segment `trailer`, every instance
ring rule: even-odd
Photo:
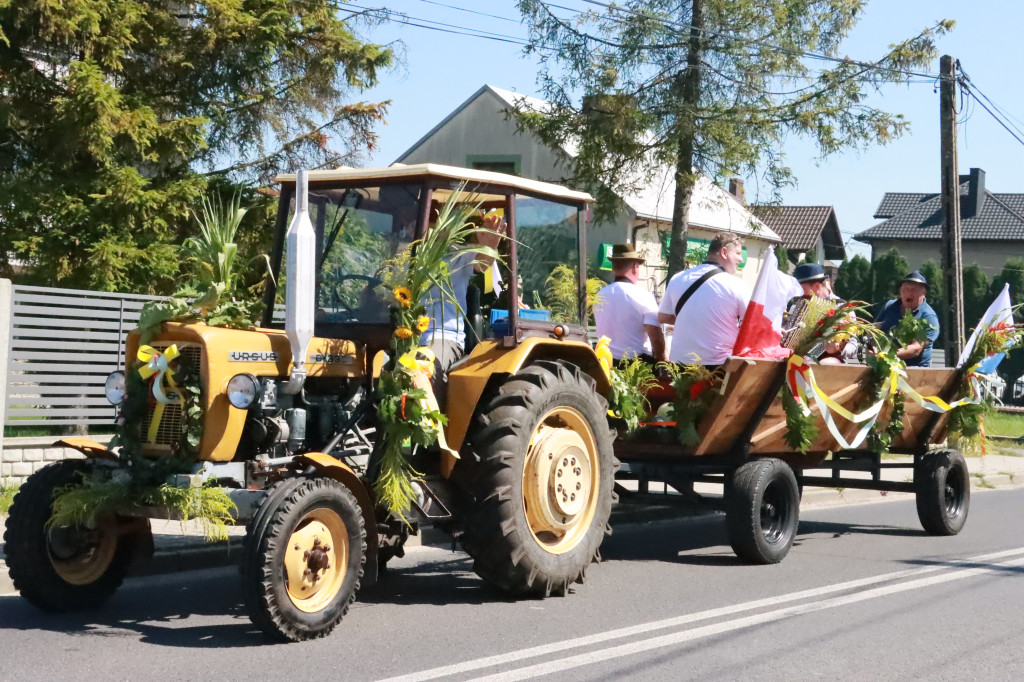
[[[616,476],[618,493],[637,503],[649,502],[663,504],[669,499],[704,502],[725,512],[729,540],[735,553],[744,560],[759,564],[778,563],[788,554],[798,528],[800,497],[805,486],[846,488],[915,493],[919,518],[926,532],[933,535],[956,535],[966,523],[970,499],[969,473],[961,452],[945,446],[949,412],[936,412],[913,400],[906,401],[903,433],[890,444],[889,452],[912,456],[912,461],[888,461],[878,452],[867,449],[840,449],[820,410],[813,409],[818,435],[805,452],[796,451],[785,443],[786,415],[780,394],[786,382],[787,361],[731,357],[717,370],[722,378],[710,407],[698,424],[699,446],[687,448],[675,443],[673,423],[647,425],[634,438],[620,437],[615,441],[614,452],[621,464]],[[863,365],[814,365],[817,387],[836,403],[853,412],[864,401],[870,369]],[[907,368],[905,381],[920,394],[952,401],[962,383],[961,371],[947,368]],[[694,486],[699,483],[721,485],[721,496],[696,493]],[[670,397],[671,388],[663,385],[648,395],[654,405]],[[905,470],[907,481],[885,480],[882,471]],[[844,438],[852,440],[857,424],[847,423],[839,427]],[[677,496],[652,492],[651,483],[660,483]],[[885,405],[878,418],[887,419],[892,406]]]

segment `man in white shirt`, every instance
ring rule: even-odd
[[[605,336],[610,339],[609,348],[615,360],[622,360],[629,356],[638,356],[650,362],[667,360],[664,335],[658,320],[658,310],[657,303],[652,293],[638,283],[641,266],[645,260],[628,244],[614,244],[610,258],[613,266],[614,282],[606,286],[599,291],[593,308],[598,338]]]
[[[658,319],[661,323],[675,325],[669,356],[672,362],[720,365],[731,355],[737,338],[739,327],[752,293],[750,288],[737,274],[742,258],[742,239],[734,233],[719,233],[714,236],[709,247],[707,262],[674,275],[668,284],[659,309]]]

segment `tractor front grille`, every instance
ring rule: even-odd
[[[182,432],[183,418],[181,405],[177,402],[164,404],[163,409],[154,439],[149,439],[149,432],[155,416],[158,404],[154,397],[150,394],[148,407],[142,423],[142,437],[146,444],[145,449],[150,452],[170,452],[172,443],[177,442]],[[177,344],[180,355],[179,363],[187,363],[201,371],[202,353],[202,346],[198,344]],[[176,391],[164,380],[164,392],[170,398]],[[154,348],[162,352],[171,344],[159,342],[152,344]]]

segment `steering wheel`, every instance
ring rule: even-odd
[[[328,281],[322,281],[320,289],[321,304],[329,306],[333,309],[329,317],[344,316],[344,319],[339,319],[335,321],[351,321],[357,317],[356,312],[345,301],[345,293],[343,285],[347,282],[352,281],[365,282],[364,290],[360,293],[360,299],[367,291],[371,291],[384,283],[382,280],[372,276],[356,274],[344,274],[337,277],[333,277]],[[358,307],[362,307],[361,300]]]

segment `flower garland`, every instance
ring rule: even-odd
[[[707,413],[722,382],[722,376],[699,363],[699,357],[696,362],[680,366],[673,363],[660,364],[670,375],[675,393],[675,398],[670,409],[672,420],[676,422],[679,443],[686,447],[696,447],[701,441],[697,429],[700,419]]]
[[[1024,345],[1024,324],[1014,323],[1012,317],[1016,307],[1010,310],[1009,319],[990,324],[979,332],[969,355],[963,364],[967,369],[960,387],[962,393],[967,394],[975,390],[978,366],[986,359],[1000,353],[1009,353]],[[948,429],[951,437],[961,440],[961,449],[985,452],[987,444],[984,429],[984,413],[990,406],[986,400],[982,399],[976,402],[957,405],[951,411]]]
[[[498,259],[499,255],[495,249],[481,245],[468,246],[484,228],[477,227],[469,220],[479,209],[479,204],[471,205],[466,202],[463,183],[450,196],[438,212],[436,222],[430,229],[426,238],[413,244],[385,266],[384,281],[391,288],[394,301],[389,311],[394,330],[390,342],[390,359],[382,370],[376,393],[382,440],[371,474],[375,493],[380,504],[395,517],[406,522],[416,498],[415,479],[420,476],[410,459],[420,447],[428,447],[437,443],[451,454],[458,457],[445,443],[443,427],[448,422],[434,396],[430,382],[434,369],[434,357],[430,349],[419,347],[420,336],[429,329],[432,321],[426,314],[426,303],[431,289],[436,287],[442,298],[456,306],[458,315],[464,315],[452,290],[451,265],[461,254],[469,252],[479,257]],[[474,260],[462,267],[473,267],[480,261]]]

